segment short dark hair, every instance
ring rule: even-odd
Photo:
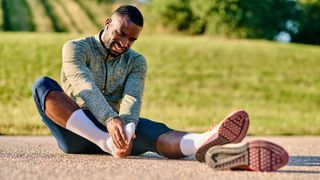
[[[144,23],[143,17],[141,13],[138,8],[135,7],[131,5],[123,5],[119,7],[114,11],[114,15],[115,14],[122,16],[127,16],[131,22],[132,22],[137,25],[141,27],[143,27],[143,21]]]

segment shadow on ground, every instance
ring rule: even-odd
[[[320,167],[320,156],[290,156],[289,163],[288,161],[288,166],[305,167]],[[320,171],[314,171],[296,170],[281,170],[278,172],[289,173],[299,173],[316,174],[320,174]]]

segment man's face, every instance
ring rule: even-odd
[[[120,56],[120,55],[131,47],[140,34],[142,27],[139,26],[130,21],[128,17],[126,16],[122,17],[118,15],[113,15],[111,18],[106,20],[105,27],[104,31],[102,35],[102,40],[107,49],[109,49],[109,52],[111,56],[116,57]]]

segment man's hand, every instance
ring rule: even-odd
[[[123,120],[118,117],[115,117],[108,122],[106,126],[108,130],[108,132],[112,138],[114,145],[115,143],[116,148],[123,151],[124,150],[128,150],[129,148],[129,142],[125,133],[124,127],[124,123]]]
[[[132,144],[133,146],[132,139],[129,143],[129,145],[128,149],[122,149],[118,151],[117,151],[115,155],[117,156],[115,157],[123,158],[129,155],[130,155],[130,153],[132,149]]]

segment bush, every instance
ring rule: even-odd
[[[4,20],[3,25],[3,29],[6,31],[35,31],[35,25],[33,21],[33,17],[29,6],[26,0],[4,0],[2,1],[3,15]]]
[[[304,13],[300,22],[299,31],[298,33],[293,35],[293,41],[295,42],[311,44],[316,44],[320,45],[320,0],[316,0],[312,1],[309,0],[302,4],[303,5]]]
[[[156,21],[160,21],[164,26],[169,26],[177,30],[186,30],[190,29],[190,26],[192,22],[192,13],[190,8],[189,7],[190,0],[153,0],[151,4],[151,11],[152,11]]]

